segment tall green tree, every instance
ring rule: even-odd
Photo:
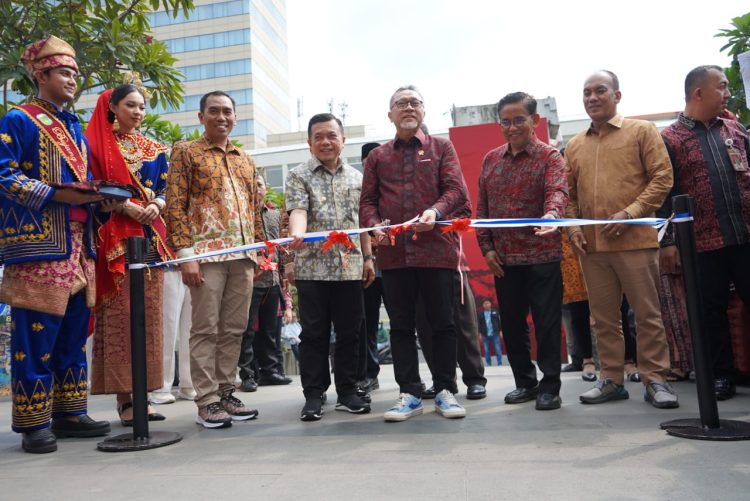
[[[731,22],[732,28],[720,30],[715,36],[720,37],[727,38],[727,43],[721,49],[721,51],[727,51],[732,58],[731,65],[725,71],[732,96],[728,105],[729,109],[738,116],[739,121],[745,125],[750,124],[750,111],[747,107],[747,98],[740,71],[739,63],[737,58],[739,54],[746,52],[750,50],[750,12],[741,16],[733,18]]]
[[[69,104],[72,109],[83,92],[115,86],[121,83],[123,71],[138,72],[151,94],[151,106],[158,104],[179,106],[182,102],[181,74],[172,67],[176,60],[168,51],[166,45],[150,35],[149,13],[162,8],[175,17],[180,11],[187,15],[194,7],[192,0],[4,0],[0,3],[0,18],[3,24],[0,33],[0,86],[2,90],[0,115],[5,113],[9,104],[8,91],[13,90],[27,96],[35,94],[34,87],[21,62],[22,51],[32,42],[51,34],[55,35],[71,44],[77,53],[80,73],[79,88],[74,102]]]

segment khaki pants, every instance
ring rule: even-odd
[[[233,389],[242,336],[247,326],[250,304],[252,296],[254,265],[249,258],[222,262],[201,264],[200,268],[205,282],[199,287],[190,287],[192,307],[192,324],[190,334],[190,364],[192,380],[196,394],[195,403],[199,408],[220,400],[220,394],[226,390]]]
[[[631,251],[592,253],[580,259],[588,291],[590,310],[601,363],[601,377],[610,379],[619,385],[624,383],[624,354],[625,348],[621,322],[620,308],[623,292],[635,314],[637,335],[636,340],[639,371],[644,384],[651,382],[664,382],[669,371],[670,364],[667,340],[661,316],[659,293],[658,251],[653,249]]]

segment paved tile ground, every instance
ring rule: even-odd
[[[641,384],[627,383],[631,399],[592,407],[578,404],[578,395],[590,387],[577,373],[563,375],[563,409],[549,412],[534,411],[533,402],[514,406],[503,404],[503,396],[514,387],[509,367],[488,367],[488,399],[466,402],[464,393],[458,396],[469,412],[464,420],[446,420],[435,413],[429,400],[425,414],[403,423],[384,423],[381,415],[396,400],[397,392],[391,366],[383,366],[380,389],[373,393],[373,413],[359,417],[334,411],[335,393],[331,392],[322,421],[303,424],[297,417],[303,403],[298,376],[289,387],[261,387],[257,393],[237,395],[261,410],[259,419],[224,430],[205,430],[194,423],[195,405],[185,401],[158,407],[169,420],[152,424],[152,430],[178,431],[185,440],[169,447],[133,453],[103,453],[96,450],[97,439],[61,439],[57,453],[33,456],[20,451],[20,436],[10,432],[10,401],[0,402],[0,500],[140,500],[240,499],[245,500],[437,500],[552,499],[561,500],[636,499],[715,500],[750,499],[750,442],[707,442],[672,438],[658,428],[660,422],[674,418],[697,417],[695,386],[691,383],[677,383],[682,408],[660,412],[643,402]],[[719,404],[722,418],[750,421],[750,390],[741,387],[738,397]],[[90,413],[96,419],[113,419],[113,435],[128,431],[115,422],[114,396],[95,396],[90,400]]]

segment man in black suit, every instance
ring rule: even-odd
[[[478,314],[478,326],[484,342],[485,350],[485,357],[487,366],[491,366],[491,355],[490,346],[494,345],[498,365],[502,365],[502,353],[500,339],[500,332],[501,324],[498,312],[492,308],[492,304],[490,300],[483,300],[483,311]]]

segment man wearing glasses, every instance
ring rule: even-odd
[[[516,388],[505,396],[506,404],[516,404],[536,399],[536,410],[552,410],[561,408],[560,379],[562,282],[560,266],[562,251],[559,231],[554,227],[527,228],[477,230],[478,242],[487,263],[494,276],[508,358],[514,375]],[[479,183],[477,218],[533,218],[556,219],[564,214],[568,201],[565,163],[560,153],[535,137],[534,130],[540,119],[535,98],[521,91],[505,95],[498,103],[498,113],[506,144],[490,151],[484,158]],[[537,380],[536,368],[531,359],[527,321],[529,308],[532,314],[537,342],[537,363],[543,375],[541,381]]]
[[[453,319],[456,297],[454,279],[459,259],[457,236],[452,233],[441,233],[434,221],[470,216],[471,206],[456,152],[450,141],[430,136],[419,130],[425,115],[422,95],[416,87],[410,85],[398,88],[390,99],[388,116],[396,127],[396,137],[370,153],[364,165],[364,176],[360,201],[360,224],[367,228],[386,222],[401,223],[418,216],[413,231],[395,234],[378,230],[373,233],[380,245],[378,258],[381,270],[386,305],[391,322],[391,342],[396,380],[400,390],[399,402],[384,414],[385,421],[403,421],[423,411],[415,332],[415,308],[417,297],[421,295],[433,332],[434,364],[432,376],[436,392],[435,411],[447,418],[465,417],[465,409],[456,402],[456,326]]]

